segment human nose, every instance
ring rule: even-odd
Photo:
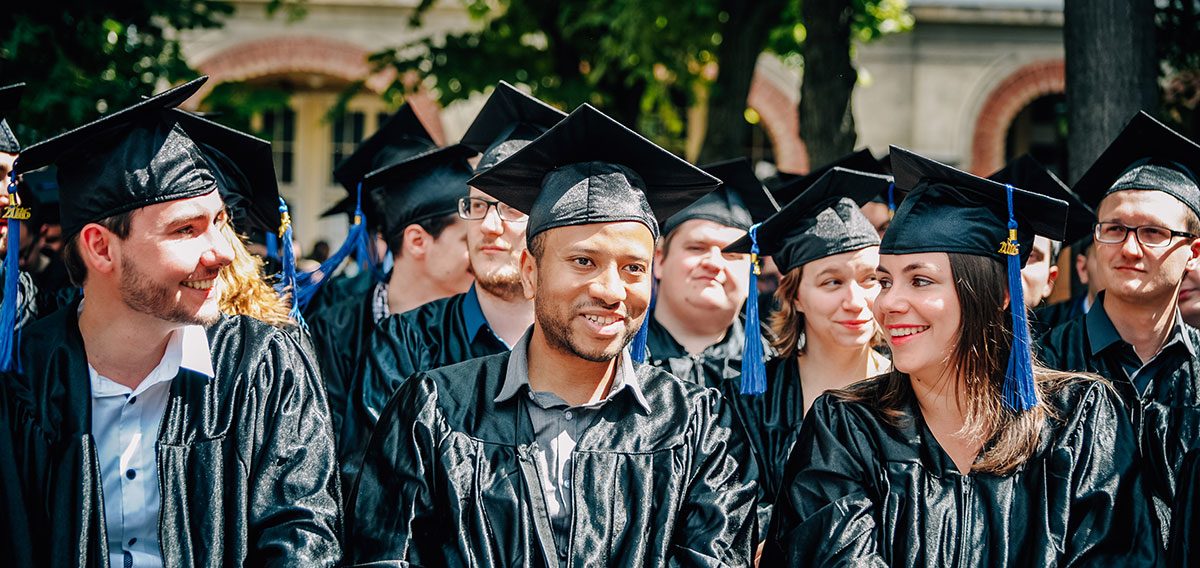
[[[868,290],[855,280],[847,288],[846,294],[844,295],[842,304],[844,309],[848,311],[859,311],[863,308],[868,306]]]
[[[481,228],[486,234],[499,235],[504,232],[503,220],[499,216],[498,206],[489,204],[481,223]]]
[[[1121,244],[1121,250],[1123,254],[1133,257],[1138,257],[1143,256],[1142,245],[1135,229],[1131,228],[1128,228],[1124,239]]]
[[[592,296],[606,305],[612,305],[624,301],[626,297],[625,283],[620,274],[618,267],[614,265],[600,271],[596,278],[592,282],[590,288]]]
[[[201,262],[206,266],[220,268],[228,265],[232,263],[234,255],[232,243],[228,239],[237,237],[229,236],[221,231],[215,229],[210,231],[210,245],[208,250],[201,257]],[[290,243],[285,243],[285,245],[290,245]]]

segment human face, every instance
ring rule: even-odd
[[[228,220],[218,192],[214,191],[203,196],[150,205],[134,212],[131,218],[130,233],[125,240],[115,240],[117,275],[122,302],[132,310],[170,323],[204,325],[214,323],[219,317],[218,301],[220,290],[219,272],[233,261],[232,247],[221,229]]]
[[[1143,246],[1131,231],[1122,244],[1107,244],[1096,241],[1093,246],[1098,271],[1104,283],[1107,297],[1115,297],[1127,302],[1143,302],[1175,297],[1188,262],[1200,254],[1200,240],[1174,236],[1167,246],[1156,248]],[[1146,190],[1126,190],[1113,193],[1103,199],[1097,213],[1098,221],[1124,224],[1128,226],[1153,225],[1179,231],[1185,230],[1188,208],[1175,198],[1163,192]]]
[[[447,226],[437,238],[431,239],[426,254],[425,266],[432,281],[438,285],[444,294],[449,295],[465,292],[473,282],[467,245],[467,221],[456,219],[451,225]]]
[[[804,333],[807,344],[855,348],[869,344],[878,329],[872,311],[875,301],[880,289],[876,275],[879,258],[878,245],[859,250],[842,253],[809,262],[802,267],[801,278],[796,297],[792,300],[796,311],[804,315]]]
[[[876,230],[881,240],[887,230],[891,221],[891,214],[887,205],[882,203],[872,201],[864,204],[860,208],[865,217],[869,220]]]
[[[1026,307],[1031,309],[1036,307],[1053,292],[1055,281],[1057,277],[1057,267],[1054,263],[1056,259],[1051,258],[1051,250],[1052,244],[1050,240],[1041,236],[1035,236],[1031,252],[1026,264],[1021,273],[1024,298]]]
[[[728,313],[732,319],[747,298],[750,264],[748,254],[722,253],[722,249],[744,235],[746,231],[701,219],[693,219],[684,222],[674,229],[668,244],[669,248],[660,255],[655,271],[660,287],[660,302],[671,306],[673,311],[682,315],[699,311]]]
[[[874,310],[876,319],[885,331],[885,336],[892,350],[892,360],[896,369],[920,380],[933,381],[945,375],[956,346],[961,319],[961,305],[955,288],[948,255],[944,253],[918,253],[902,255],[880,255],[878,273],[881,290],[876,298]]]
[[[561,353],[592,362],[606,362],[616,357],[632,339],[643,322],[651,294],[650,266],[654,253],[654,240],[649,228],[637,222],[614,222],[562,227],[545,231],[542,259],[535,259],[527,252],[522,259],[522,278],[526,296],[534,299],[535,319],[549,345]]]
[[[519,268],[521,254],[526,248],[525,235],[528,221],[505,221],[500,218],[495,208],[490,208],[484,219],[465,221],[470,266],[478,286],[485,291],[506,300],[518,299],[522,291]],[[493,200],[491,196],[471,186],[469,196]]]
[[[1179,292],[1179,308],[1185,322],[1194,327],[1200,327],[1200,271],[1194,266],[1187,270]]]

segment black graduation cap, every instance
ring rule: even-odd
[[[588,104],[584,104],[547,132],[491,169],[472,178],[468,183],[529,216],[527,239],[551,228],[585,224],[636,220],[647,226],[656,239],[659,235],[657,219],[665,219],[718,187],[720,181],[629,129]]]
[[[38,226],[50,224],[60,224],[59,195],[56,167],[50,166],[45,168],[22,174],[18,182],[19,193],[22,197],[23,205],[29,208],[32,216],[30,222],[30,226]]]
[[[364,191],[369,189],[376,210],[380,212],[380,222],[385,234],[390,237],[400,234],[409,225],[436,217],[456,213],[459,198],[468,196],[467,180],[472,177],[472,169],[467,159],[475,154],[474,150],[460,144],[429,151],[374,171],[366,175],[363,180]]]
[[[785,174],[786,178],[782,178],[780,184],[772,190],[776,200],[780,205],[784,206],[811,186],[826,173],[835,167],[874,174],[885,175],[886,173],[868,149],[863,148],[815,169],[804,175]]]
[[[0,88],[0,152],[11,154],[19,154],[21,150],[19,142],[7,122],[7,117],[15,113],[18,107],[25,88],[25,83],[18,83]]]
[[[201,77],[25,149],[17,158],[13,169],[19,174],[53,164],[57,164],[64,238],[72,236],[88,223],[156,203],[199,196],[217,189],[216,177],[199,146],[187,134],[176,115],[167,112],[193,95],[208,78]]]
[[[725,226],[746,230],[755,223],[761,222],[779,210],[779,206],[756,176],[748,159],[737,158],[702,166],[701,169],[722,181],[723,185],[669,218],[662,226],[662,233],[667,235],[684,222],[693,219],[705,219]]]
[[[1075,184],[1075,192],[1089,205],[1098,210],[1100,202],[1110,193],[1125,190],[1158,190],[1173,196],[1190,208],[1196,215],[1200,217],[1200,177],[1200,146],[1153,118],[1143,111],[1139,111],[1093,164]]]
[[[886,176],[835,167],[824,174],[806,190],[760,225],[755,233],[760,255],[772,257],[779,269],[784,274],[809,262],[834,255],[879,245],[880,241],[876,230],[860,210],[861,206],[886,189],[892,180]],[[752,240],[748,234],[726,248],[727,252],[748,253],[752,251]]]
[[[1086,204],[1075,194],[1056,176],[1028,153],[1009,162],[1005,167],[991,175],[988,179],[1004,184],[1008,184],[1039,194],[1068,202],[1068,211],[1065,232],[1066,242],[1073,243],[1092,234],[1096,218],[1094,210]]]
[[[461,143],[483,154],[475,169],[476,173],[484,172],[526,145],[566,117],[565,113],[521,91],[505,81],[501,81],[495,88],[485,104],[462,138]]]
[[[176,109],[171,111],[194,142],[198,144],[217,178],[217,185],[225,204],[230,210],[234,228],[242,232],[277,233],[280,225],[279,192],[270,145],[267,141],[230,128],[195,114]]]
[[[353,216],[358,198],[357,193],[358,183],[370,172],[436,148],[436,143],[407,102],[382,124],[375,133],[360,143],[352,154],[343,159],[334,169],[333,176],[347,192],[348,196],[331,208],[322,213],[322,217],[344,214]],[[367,218],[372,225],[376,224],[378,214],[366,209]],[[363,199],[364,209],[369,208],[369,200]]]

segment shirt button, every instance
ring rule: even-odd
[[[137,396],[133,396],[129,398],[128,403],[130,404],[134,404],[136,401]]]
[[[125,473],[126,477],[131,480],[133,480],[136,476],[136,471],[133,469],[128,469]]]
[[[131,538],[128,542],[129,545],[131,546],[136,544],[137,540],[136,536],[135,538]]]
[[[573,420],[573,413],[570,411],[566,411],[564,414],[564,418],[569,421]]]

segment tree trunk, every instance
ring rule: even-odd
[[[852,0],[803,1],[801,8],[801,15],[807,34],[802,50],[804,68],[799,107],[800,135],[808,150],[810,167],[817,168],[853,151],[856,140],[856,135],[851,98],[858,74],[851,61],[851,26],[854,10]]]
[[[758,57],[765,46],[771,27],[779,20],[784,4],[783,0],[723,0],[721,10],[729,14],[729,18],[721,30],[723,40],[716,55],[720,70],[709,94],[705,135],[697,162],[703,164],[744,155],[748,144],[749,132],[744,118],[747,101]]]
[[[1073,183],[1085,172],[1104,149],[1138,110],[1155,111],[1158,107],[1157,74],[1154,47],[1153,0],[1066,0],[1064,8],[1064,41],[1066,56],[1066,97],[1068,108],[1068,156],[1069,180]]]

